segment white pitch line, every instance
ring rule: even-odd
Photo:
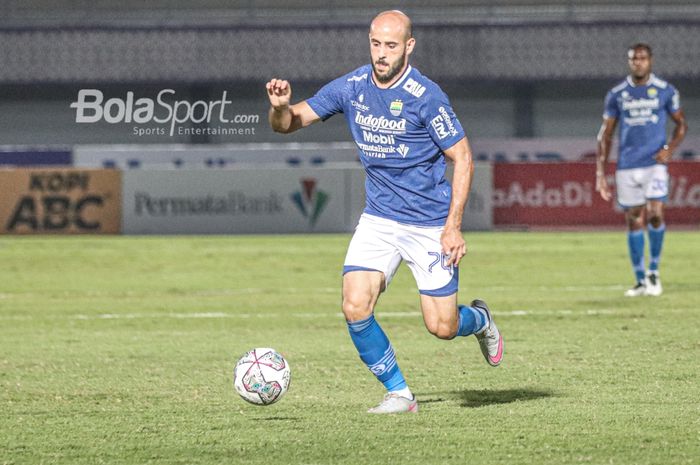
[[[68,317],[68,319],[85,320],[135,319],[224,319],[228,318],[239,319],[278,318],[286,317],[303,318],[325,318],[330,317],[343,318],[343,314],[339,312],[333,313],[320,312],[316,313],[309,312],[299,313],[271,313],[267,312],[253,313],[234,313],[214,312],[192,313],[174,313],[146,313],[142,314],[134,313],[117,314],[117,313],[90,315],[79,314]],[[593,309],[575,310],[563,309],[550,311],[536,310],[517,310],[492,312],[497,316],[525,316],[568,315],[586,315],[590,316],[601,315],[612,315],[620,313],[613,309]],[[420,311],[389,312],[382,312],[377,312],[378,318],[416,318],[422,315]]]
[[[173,319],[254,319],[290,317],[307,319],[332,317],[342,319],[344,315],[340,312],[302,312],[272,313],[263,311],[256,313],[195,312],[141,313],[106,313],[90,315],[82,314],[59,316],[35,317],[28,315],[16,315],[0,316],[0,320],[11,321],[20,321],[46,319],[89,320]],[[589,309],[531,310],[522,309],[507,311],[497,311],[491,312],[497,316],[512,316],[516,317],[561,315],[570,316],[588,316],[621,314],[618,309],[602,308]],[[417,318],[422,316],[421,311],[377,311],[377,317],[381,319],[386,318]]]

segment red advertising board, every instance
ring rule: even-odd
[[[569,226],[597,226],[620,225],[624,222],[622,209],[614,202],[604,202],[595,190],[595,163],[501,163],[494,165],[494,225]],[[671,185],[665,216],[669,224],[700,225],[700,162],[671,162],[669,166]],[[609,164],[608,181],[614,190],[614,164]]]

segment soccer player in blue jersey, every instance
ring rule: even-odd
[[[659,274],[659,265],[666,227],[663,214],[664,203],[668,195],[669,181],[667,163],[686,135],[687,125],[680,103],[679,93],[673,86],[652,73],[652,51],[649,45],[640,43],[628,48],[628,61],[631,74],[607,93],[602,125],[598,135],[596,189],[605,201],[611,200],[611,192],[605,177],[605,169],[616,127],[620,122],[619,151],[616,173],[617,202],[624,208],[628,232],[628,248],[637,284],[625,292],[625,296],[633,297],[645,295],[658,296],[663,293]],[[645,261],[645,228],[648,235],[650,247],[649,267],[647,272]],[[668,114],[675,125],[670,141],[667,141],[666,126]]]
[[[410,65],[408,59],[417,43],[412,36],[410,18],[398,11],[385,11],[371,22],[369,35],[371,62],[329,83],[310,99],[291,105],[291,85],[283,79],[273,79],[266,84],[271,106],[268,119],[275,132],[288,133],[340,113],[345,116],[366,172],[366,206],[349,246],[344,264],[342,306],[351,338],[361,359],[388,391],[382,402],[368,411],[375,414],[417,412],[418,404],[399,368],[393,347],[374,316],[374,309],[380,294],[386,289],[402,260],[409,265],[418,286],[424,322],[429,332],[443,340],[475,334],[487,363],[498,366],[503,357],[503,339],[485,302],[475,299],[468,307],[457,303],[458,265],[467,250],[460,230],[473,172],[471,151],[463,130],[445,94],[438,86]],[[455,162],[452,185],[445,179],[446,158]]]

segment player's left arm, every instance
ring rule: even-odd
[[[461,228],[464,209],[467,203],[473,174],[472,154],[467,137],[465,136],[452,146],[442,151],[448,159],[454,162],[454,171],[452,183],[452,197],[448,215],[441,239],[441,243],[444,253],[448,256],[447,265],[458,265],[461,259],[466,253],[466,244],[461,232]]]
[[[686,134],[688,126],[683,110],[679,108],[679,110],[669,115],[675,124],[675,126],[671,140],[657,153],[655,157],[658,162],[664,164],[670,160],[674,151],[682,142]]]

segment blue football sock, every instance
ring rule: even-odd
[[[629,253],[632,265],[637,281],[640,282],[644,281],[645,275],[644,250],[644,230],[638,230],[636,231],[628,231],[628,241]]]
[[[468,307],[463,305],[459,305],[459,326],[457,334],[459,336],[468,336],[483,329],[487,322],[487,318],[483,311],[473,307]]]
[[[663,242],[666,228],[665,223],[656,228],[650,225],[648,227],[648,233],[650,245],[650,263],[649,267],[650,271],[658,271]]]
[[[393,348],[384,332],[376,321],[373,314],[365,320],[353,322],[347,322],[350,335],[362,361],[385,387],[389,391],[397,391],[407,387],[406,382],[398,366]]]

